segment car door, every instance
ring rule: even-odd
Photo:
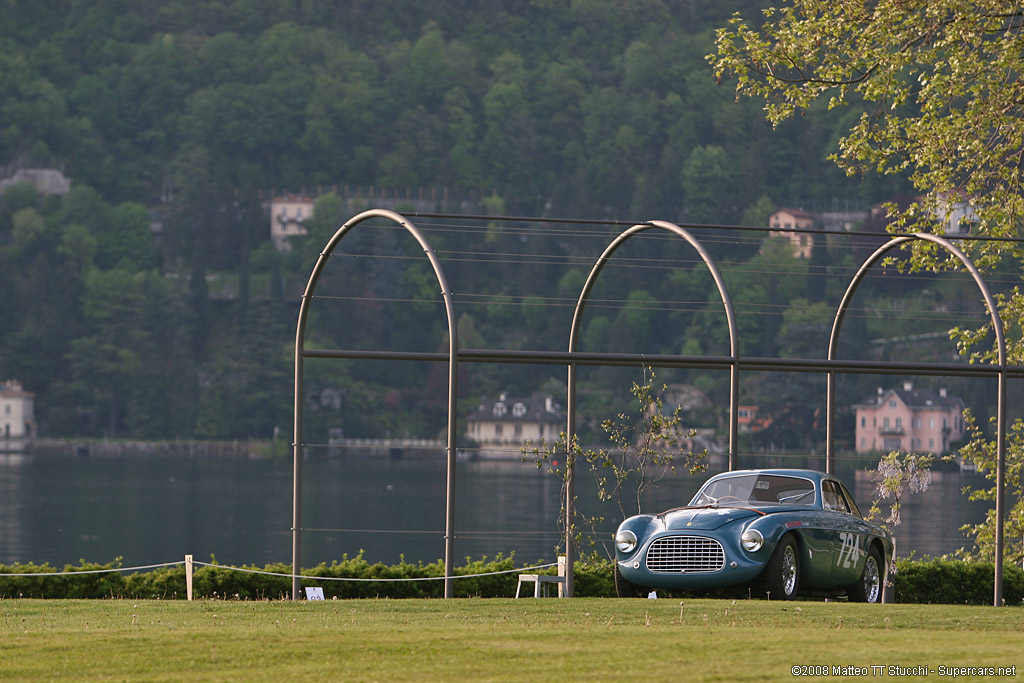
[[[832,544],[831,574],[834,579],[841,583],[852,582],[859,578],[862,571],[869,539],[859,518],[855,513],[838,482],[831,480],[822,480],[823,508],[830,513]]]

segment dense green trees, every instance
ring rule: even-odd
[[[452,197],[485,197],[480,210],[503,214],[761,223],[778,201],[842,197],[876,201],[905,186],[899,178],[851,183],[826,160],[829,144],[849,122],[825,111],[811,121],[783,122],[773,134],[754,106],[717,85],[702,58],[729,12],[760,3],[587,0],[474,3],[433,0],[394,3],[272,2],[253,0],[148,3],[12,0],[20,20],[0,25],[0,161],[58,165],[73,179],[73,190],[61,199],[14,187],[0,197],[0,337],[0,371],[38,393],[40,428],[53,435],[264,437],[289,424],[291,333],[299,291],[325,240],[359,205],[328,194],[319,197],[309,236],[281,255],[268,244],[268,221],[260,205],[271,192],[337,185],[448,188]],[[429,236],[462,296],[460,325],[471,345],[562,350],[572,303],[605,236],[535,225],[513,229],[496,224],[483,228],[438,229]],[[312,315],[312,344],[433,351],[445,346],[435,283],[415,245],[394,230],[353,233],[324,281],[325,307]],[[584,349],[723,354],[722,310],[706,272],[682,255],[649,278],[651,262],[668,256],[663,243],[640,241],[629,249],[636,266],[606,271],[602,304],[589,311],[583,332]],[[829,257],[809,269],[780,250],[720,232],[706,234],[708,247],[731,271],[733,296],[742,306],[743,350],[760,354],[807,347],[789,300],[819,300],[822,274],[848,254],[848,244],[821,245]],[[379,436],[381,431],[431,437],[444,419],[436,366],[395,369],[372,363],[340,363],[311,382],[310,392],[341,391],[344,411],[328,402],[309,414],[318,441],[335,425],[354,435]],[[469,367],[463,372],[466,395],[558,385],[549,368]],[[594,389],[595,416],[609,414],[608,393]],[[622,378],[598,372],[607,388]]]
[[[636,8],[605,0],[480,7],[471,3],[398,3],[392,11],[306,2],[271,8],[252,2],[166,3],[159,9],[113,2],[88,5],[69,0],[53,25],[33,25],[50,13],[15,3],[27,21],[5,28],[0,44],[0,161],[26,154],[58,160],[78,183],[89,184],[110,200],[153,202],[182,151],[197,144],[211,154],[222,180],[231,187],[298,188],[319,183],[375,184],[396,187],[432,185],[464,190],[499,189],[511,212],[533,214],[546,207],[564,214],[650,212],[673,215],[692,204],[695,218],[728,221],[763,194],[798,197],[806,195],[803,174],[768,176],[770,160],[792,140],[771,141],[748,105],[730,105],[728,89],[716,88],[700,58],[711,45],[711,30],[727,16],[728,3],[695,3],[684,13],[658,1]],[[692,175],[711,162],[700,149],[726,155],[731,167],[701,182]],[[823,145],[800,160],[812,177],[827,177]],[[817,143],[829,140],[828,126],[809,132]],[[840,192],[841,178],[834,182],[820,191]],[[727,191],[720,181],[736,180]]]

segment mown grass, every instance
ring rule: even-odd
[[[345,600],[318,602],[0,600],[0,679],[7,680],[289,680],[421,681],[426,680],[610,680],[765,681],[793,679],[792,666],[927,666],[937,671],[939,666],[1014,666],[1024,676],[1024,614],[1020,609],[937,605],[861,605],[836,602],[782,602],[715,600],[530,599],[398,600]],[[980,680],[988,677],[963,677],[956,680]]]

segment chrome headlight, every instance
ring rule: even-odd
[[[749,552],[756,552],[763,546],[764,540],[763,535],[755,529],[748,528],[741,534],[741,545],[743,549]]]
[[[631,530],[621,530],[616,534],[615,539],[616,548],[623,553],[630,553],[637,547],[637,537]]]

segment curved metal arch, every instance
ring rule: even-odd
[[[890,250],[911,241],[920,240],[931,242],[943,247],[957,258],[971,275],[981,292],[988,310],[993,331],[996,337],[998,370],[997,421],[997,472],[994,606],[1000,606],[1002,602],[1002,578],[1005,500],[1004,493],[1005,475],[1006,375],[1006,349],[1003,325],[993,297],[980,273],[967,255],[947,239],[937,235],[919,232],[909,236],[896,237],[880,247],[863,263],[851,281],[837,310],[829,341],[828,360],[834,361],[838,350],[838,336],[852,297],[869,270]],[[835,371],[829,371],[827,377],[826,471],[833,474],[835,454],[834,442],[835,398]]]
[[[717,287],[725,308],[729,333],[730,351],[729,468],[736,469],[737,428],[738,361],[739,357],[738,338],[734,309],[727,289],[715,262],[700,242],[687,231],[676,224],[664,221],[654,220],[632,226],[619,234],[605,249],[595,263],[582,289],[575,308],[570,331],[568,352],[574,353],[577,349],[583,312],[592,289],[605,265],[618,248],[635,235],[653,228],[668,230],[682,238],[696,250],[709,269]],[[565,527],[566,576],[565,595],[573,597],[573,575],[574,557],[571,520],[574,514],[574,458],[570,450],[566,455],[566,496],[565,505],[566,523]],[[575,437],[576,388],[576,364],[571,362],[568,367],[567,394],[567,438],[570,445]]]
[[[315,264],[301,301],[296,330],[294,365],[293,482],[292,566],[293,570],[292,599],[299,599],[300,586],[301,548],[302,418],[303,386],[303,357],[305,334],[310,304],[317,284],[330,256],[338,244],[351,230],[364,221],[373,218],[384,218],[398,224],[414,237],[423,249],[432,267],[441,290],[447,316],[449,340],[449,363],[447,455],[445,546],[445,598],[453,598],[454,544],[454,509],[457,421],[456,415],[458,356],[458,337],[453,295],[437,255],[415,225],[399,214],[384,209],[371,209],[358,214],[342,225],[328,241]]]

